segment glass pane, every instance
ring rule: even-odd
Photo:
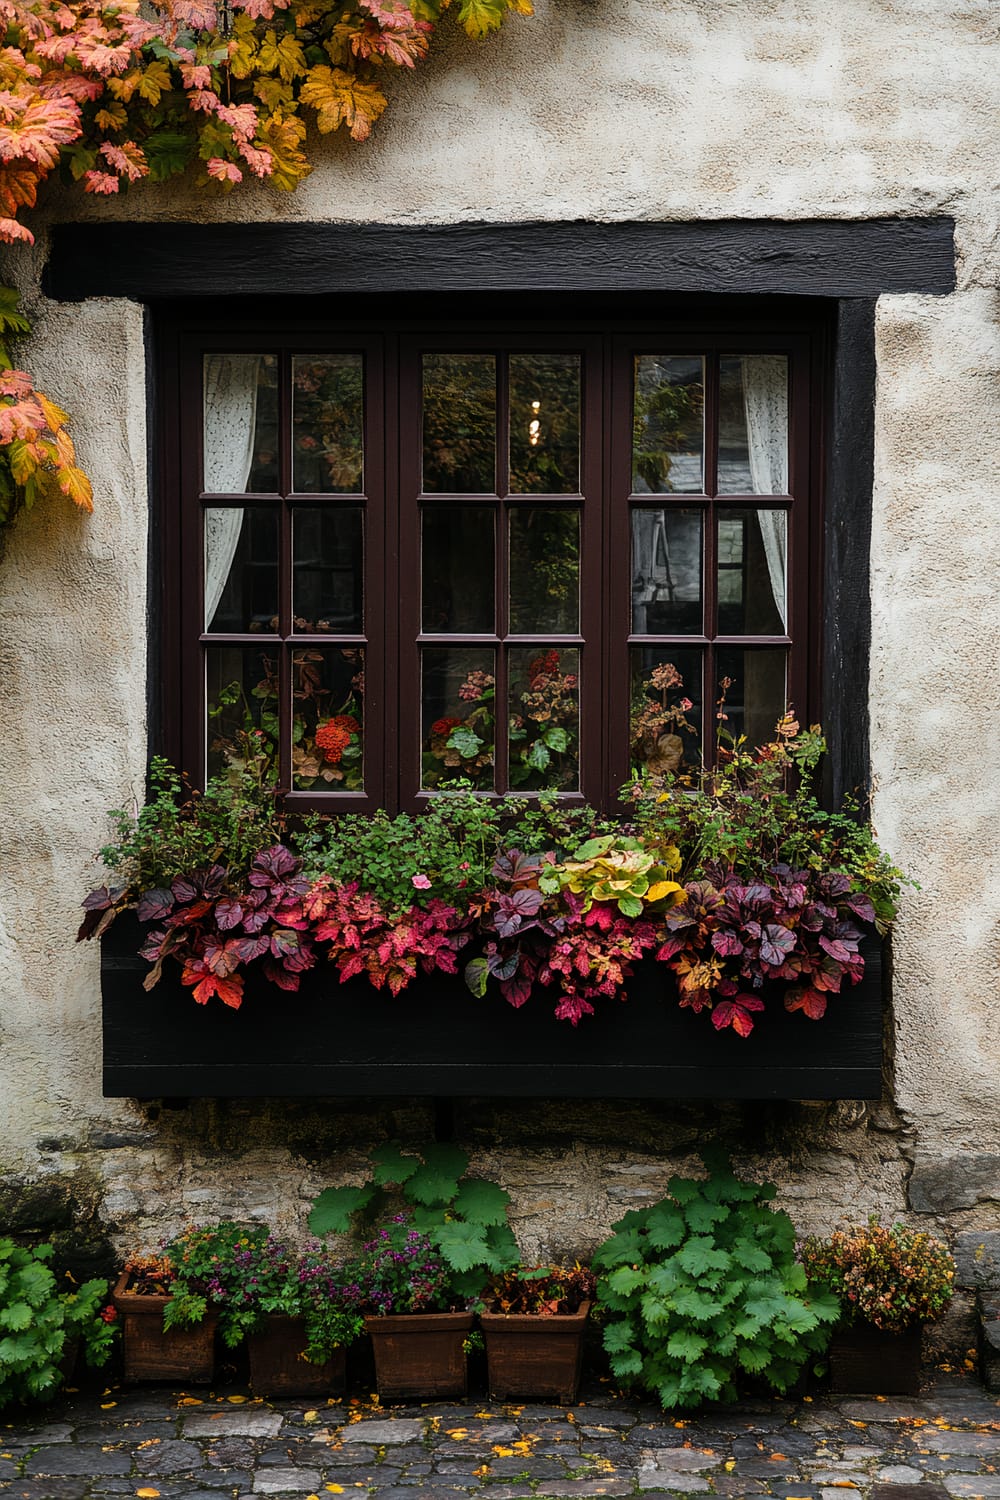
[[[638,634],[703,634],[702,588],[703,518],[700,510],[633,508],[632,516],[632,632]]]
[[[579,629],[580,514],[578,508],[539,507],[517,505],[509,511],[510,631],[515,634],[550,633],[576,633]]]
[[[509,369],[510,403],[510,493],[579,493],[580,391],[580,361],[578,355],[528,354],[510,356]]]
[[[786,546],[787,517],[783,511],[747,509],[719,513],[717,549],[719,634],[780,635],[785,634]]]
[[[686,775],[699,767],[701,762],[703,723],[702,686],[703,653],[697,648],[670,646],[638,646],[631,649],[630,755],[632,768],[644,774],[672,777]]]
[[[494,356],[483,354],[424,354],[423,359],[423,492],[467,494],[495,493],[496,393],[496,362]]]
[[[203,363],[204,492],[220,494],[277,492],[278,486],[278,372],[276,356],[253,354],[206,354]]]
[[[718,722],[723,735],[745,736],[751,746],[763,745],[773,738],[776,724],[786,709],[786,672],[787,654],[784,648],[747,648],[728,646],[719,648],[716,655],[717,696],[726,699],[719,710],[726,717]]]
[[[266,784],[277,783],[278,737],[278,663],[276,647],[214,646],[206,649],[207,773],[209,777],[248,767],[262,771]]]
[[[578,648],[535,647],[511,648],[509,655],[509,777],[512,790],[579,790],[579,691],[580,653]]]
[[[292,655],[292,788],[342,794],[363,788],[363,724],[364,656],[362,648],[322,649],[308,647],[296,649]]]
[[[273,633],[277,630],[278,600],[278,514],[272,506],[252,506],[244,508],[209,507],[204,511],[204,560],[205,630],[215,632],[242,633],[259,631]]]
[[[721,360],[718,474],[718,493],[723,494],[788,494],[788,381],[786,356],[767,355],[725,359]]]
[[[422,510],[421,566],[422,570],[422,628],[424,632],[493,633],[495,628],[494,596],[495,590],[495,506],[427,505]]]
[[[364,531],[362,506],[339,505],[295,507],[292,515],[293,569],[293,629],[302,632],[354,634],[363,630]]]
[[[636,358],[633,428],[633,493],[703,493],[704,405],[704,361],[701,357],[647,355]]]
[[[295,358],[292,362],[293,490],[303,493],[360,493],[363,489],[363,356],[359,353],[340,353],[317,358]]]
[[[494,790],[495,697],[495,656],[492,648],[425,647],[421,654],[421,679],[422,789],[443,789],[465,780],[476,790]]]

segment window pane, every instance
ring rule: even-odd
[[[510,599],[509,628],[513,634],[554,633],[575,634],[579,629],[580,516],[578,508],[522,506],[511,507],[509,514]]]
[[[580,363],[578,355],[528,354],[510,356],[509,371],[510,399],[510,493],[579,493],[580,387]]]
[[[647,355],[636,358],[633,428],[633,493],[703,493],[704,405],[704,362],[700,357]]]
[[[785,633],[786,563],[786,513],[775,510],[741,509],[719,513],[717,549],[719,634],[780,635]]]
[[[495,506],[427,505],[422,510],[421,567],[422,571],[422,631],[430,633],[493,633],[495,629]]]
[[[214,646],[206,649],[207,773],[209,777],[251,764],[264,766],[264,780],[269,784],[277,783],[278,729],[278,672],[276,647]]]
[[[363,359],[360,353],[341,353],[317,358],[296,358],[292,360],[293,490],[305,493],[360,493],[363,489]]]
[[[535,647],[511,648],[509,655],[509,776],[512,790],[579,790],[579,689],[580,653],[578,648]]]
[[[278,488],[278,373],[276,356],[253,354],[207,354],[203,363],[204,492],[230,494],[276,492]]]
[[[722,695],[724,678],[730,680],[721,710],[727,717],[721,721],[721,729],[734,736],[745,735],[750,745],[757,746],[772,740],[776,724],[786,709],[786,674],[787,652],[782,648],[747,648],[728,646],[719,648],[716,655],[717,698]]]
[[[421,652],[422,754],[422,789],[444,789],[465,779],[477,790],[494,790],[495,697],[495,657],[493,648],[425,647]]]
[[[494,356],[483,354],[424,354],[423,361],[423,492],[467,494],[495,493],[496,399],[496,362]]]
[[[683,775],[700,766],[703,728],[702,683],[703,654],[699,649],[673,646],[638,646],[631,649],[630,751],[632,768],[644,774],[668,776]]]
[[[335,793],[353,792],[363,787],[363,727],[364,651],[359,648],[339,649],[303,647],[292,653],[292,789]]]
[[[274,633],[277,629],[278,599],[278,515],[272,506],[253,506],[244,508],[210,507],[204,511],[204,561],[205,629],[213,632],[244,633],[254,631]]]
[[[636,507],[632,511],[632,631],[636,634],[703,634],[702,586],[703,522],[701,511],[669,508],[653,509]]]
[[[788,494],[788,382],[786,357],[767,355],[725,359],[721,360],[718,478],[718,493]]]
[[[363,630],[364,531],[362,506],[338,505],[296,507],[292,514],[293,562],[293,629],[302,632],[356,634]]]

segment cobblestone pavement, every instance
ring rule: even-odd
[[[774,1496],[778,1500],[844,1500],[853,1491],[862,1500],[1000,1500],[1000,1404],[967,1379],[943,1377],[918,1399],[816,1396],[811,1399],[758,1401],[675,1419],[657,1408],[596,1390],[574,1408],[539,1405],[509,1406],[486,1402],[378,1407],[377,1402],[269,1403],[240,1394],[198,1394],[148,1387],[69,1394],[31,1419],[0,1423],[0,1495],[16,1500],[95,1500],[130,1495],[145,1500],[254,1500],[258,1496],[402,1500],[485,1500],[640,1495]]]

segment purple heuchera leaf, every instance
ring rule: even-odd
[[[503,852],[496,857],[491,872],[494,879],[513,885],[531,883],[537,876],[541,862],[538,856],[525,854],[514,848]]]
[[[744,947],[737,934],[731,930],[722,930],[713,934],[711,939],[712,947],[722,957],[737,956],[743,953]]]
[[[876,917],[874,906],[869,896],[864,893],[854,893],[844,898],[842,903],[861,920],[868,923],[874,924]]]
[[[120,892],[112,893],[105,885],[88,894],[82,904],[85,910],[98,912],[106,909],[113,904],[116,897]]]
[[[251,885],[258,887],[286,882],[299,872],[301,861],[285,846],[278,844],[256,856],[249,878]]]
[[[162,920],[168,916],[174,907],[174,896],[170,890],[158,888],[144,893],[138,902],[137,911],[137,917],[140,922],[149,922]]]
[[[796,942],[795,934],[789,930],[776,924],[768,924],[760,946],[760,957],[763,962],[774,967],[779,967],[783,964],[785,956],[794,949]]]

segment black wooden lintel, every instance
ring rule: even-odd
[[[583,222],[417,225],[314,223],[207,224],[190,222],[116,222],[57,225],[42,285],[48,296],[68,302],[101,295],[147,302],[183,298],[251,296],[333,296],[344,293],[549,291],[644,292],[875,297],[883,293],[947,293],[955,288],[954,220],[940,217],[857,220],[720,220],[689,222]]]

